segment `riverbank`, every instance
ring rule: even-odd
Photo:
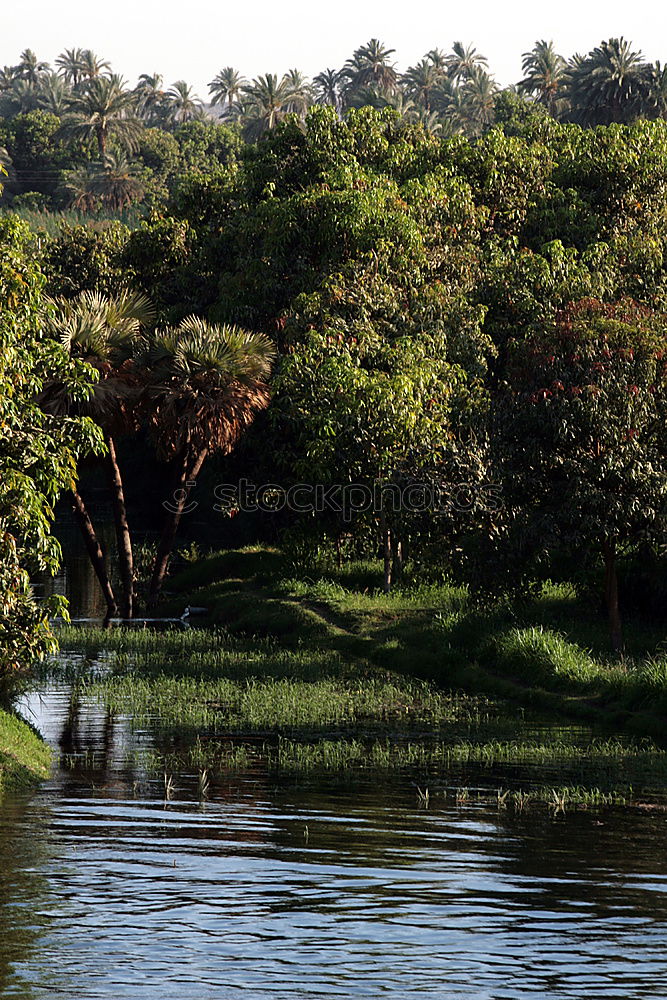
[[[368,667],[433,682],[443,689],[504,700],[514,706],[536,709],[556,718],[597,722],[638,735],[664,737],[667,708],[667,656],[664,649],[664,627],[637,621],[626,623],[626,654],[621,660],[610,653],[605,619],[564,585],[545,585],[536,597],[521,603],[505,603],[481,610],[471,603],[465,590],[445,585],[400,589],[388,595],[378,592],[378,566],[360,562],[322,576],[313,572],[295,577],[286,558],[279,551],[254,548],[224,552],[195,562],[170,578],[170,599],[163,607],[163,613],[180,615],[187,604],[209,609],[197,624],[223,627],[230,636],[251,641],[248,650],[256,650],[256,640],[269,641],[273,658],[282,659],[282,676],[301,671],[303,662],[323,665],[334,657],[355,668]],[[100,642],[91,635],[66,629],[62,637],[70,647]],[[129,646],[126,636],[106,632],[106,646]],[[239,663],[248,655],[240,648]]]
[[[49,772],[51,757],[51,750],[27,723],[10,713],[0,709],[0,794],[6,790],[15,790],[29,787],[46,778]]]

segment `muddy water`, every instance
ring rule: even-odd
[[[195,775],[175,774],[173,799],[165,801],[163,781],[128,763],[128,752],[153,741],[154,733],[134,729],[129,718],[111,718],[85,701],[73,725],[65,691],[53,690],[22,706],[58,751],[74,755],[34,796],[7,800],[0,811],[0,996],[10,998],[176,998],[180,1000],[359,997],[386,998],[457,998],[582,997],[653,998],[667,995],[667,820],[661,811],[583,811],[555,817],[547,809],[518,815],[477,803],[461,805],[436,798],[428,810],[420,808],[409,775],[373,780],[288,782],[255,772],[211,783],[208,802],[198,802]]]

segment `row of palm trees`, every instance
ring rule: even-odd
[[[28,49],[23,52],[17,65],[0,70],[0,113],[10,114],[41,107],[61,117],[73,135],[87,135],[93,129],[103,158],[112,119],[116,139],[129,149],[144,124],[170,128],[218,110],[223,119],[241,123],[250,139],[256,138],[291,112],[302,116],[315,103],[332,105],[341,116],[347,109],[365,106],[392,107],[407,121],[421,121],[430,132],[477,134],[492,123],[499,85],[489,70],[487,59],[473,47],[456,41],[449,53],[434,47],[418,62],[400,74],[393,58],[396,52],[375,38],[358,48],[341,69],[326,69],[310,80],[294,68],[281,77],[269,73],[247,81],[235,67],[224,67],[209,83],[209,107],[203,103],[184,80],[165,88],[160,74],[143,74],[133,89],[111,71],[109,63],[88,50],[68,49],[56,59],[54,70]],[[624,38],[611,38],[584,56],[574,55],[569,61],[557,52],[552,42],[540,41],[522,57],[523,78],[511,89],[544,107],[552,116],[586,125],[629,121],[638,116],[663,117],[667,114],[667,66],[649,63]]]

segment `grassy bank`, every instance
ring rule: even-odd
[[[10,713],[0,709],[0,795],[4,790],[25,788],[48,776],[51,756],[49,748],[27,724]]]
[[[434,681],[442,687],[495,697],[569,718],[601,719],[634,732],[662,736],[667,712],[667,652],[665,623],[626,622],[626,652],[622,660],[611,653],[605,617],[566,585],[545,585],[539,594],[523,602],[503,603],[481,610],[472,605],[464,589],[444,585],[398,590],[387,596],[378,591],[379,567],[366,563],[351,564],[324,577],[313,571],[296,577],[279,551],[255,550],[225,552],[191,565],[171,580],[172,598],[164,609],[172,613],[189,603],[209,608],[208,622],[222,626],[236,636],[273,640],[282,651],[298,649],[302,656],[338,656],[345,660]]]

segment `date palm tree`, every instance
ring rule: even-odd
[[[414,66],[408,68],[402,79],[406,92],[415,102],[428,111],[431,109],[433,93],[443,79],[443,70],[435,66],[428,58],[424,58]]]
[[[642,113],[651,118],[658,118],[667,119],[667,65],[663,66],[659,61],[650,66],[647,74],[646,93]]]
[[[239,100],[241,93],[247,82],[240,72],[233,67],[227,66],[220,71],[208,85],[212,105],[220,104],[228,109]]]
[[[175,82],[166,94],[165,101],[168,119],[175,125],[181,124],[198,117],[202,107],[201,102],[192,89],[185,81],[180,80]]]
[[[447,58],[447,67],[450,78],[456,82],[469,80],[475,71],[488,66],[488,60],[472,46],[464,46],[459,40],[453,43],[451,54]]]
[[[542,40],[536,42],[534,48],[529,52],[524,53],[522,57],[522,69],[524,76],[517,86],[520,93],[535,95],[536,99],[548,109],[551,115],[555,115],[558,109],[559,93],[563,89],[567,76],[567,64],[564,58],[555,51],[553,42]]]
[[[84,80],[92,80],[98,78],[104,74],[111,74],[111,64],[106,60],[100,59],[91,49],[84,49],[81,53],[81,78]]]
[[[163,86],[163,78],[160,73],[141,74],[137,85],[134,90],[137,114],[147,123],[157,123],[161,118],[166,96]]]
[[[68,109],[72,93],[70,87],[64,77],[55,73],[50,73],[43,76],[39,83],[37,101],[40,107],[58,117],[63,117]]]
[[[389,60],[395,49],[387,49],[378,39],[372,38],[368,43],[358,48],[347,62],[345,68],[349,83],[348,88],[352,93],[368,88],[373,89],[380,93],[389,94],[397,88],[398,76],[394,63]]]
[[[34,52],[30,49],[26,49],[21,54],[17,68],[20,78],[28,83],[31,87],[35,88],[38,84],[43,74],[49,71],[49,63],[39,60]]]
[[[83,77],[83,51],[80,47],[79,48],[66,49],[56,58],[55,63],[59,73],[73,88],[77,88]]]
[[[62,342],[71,357],[85,360],[98,371],[98,380],[88,402],[77,406],[78,413],[89,417],[102,427],[107,448],[106,464],[113,510],[123,595],[121,610],[124,617],[131,618],[134,610],[133,554],[122,478],[117,458],[116,435],[136,428],[140,387],[132,358],[142,342],[144,328],[154,323],[154,308],[147,298],[137,293],[125,290],[113,296],[104,296],[96,292],[87,291],[70,300],[57,300],[45,318],[48,327]],[[87,550],[105,597],[109,616],[117,613],[118,605],[107,573],[102,551],[83,498],[73,489],[73,508],[85,541]],[[55,383],[48,387],[42,400],[42,406],[50,412],[73,412],[66,385]]]
[[[158,451],[163,459],[172,461],[175,469],[175,501],[167,515],[155,560],[149,592],[149,608],[157,602],[168,566],[178,527],[190,491],[208,455],[230,453],[244,431],[269,401],[268,377],[275,350],[269,338],[260,333],[251,333],[234,326],[217,326],[192,315],[181,322],[179,326],[156,335],[146,356],[149,384],[147,391],[151,425]]]
[[[468,121],[468,134],[477,135],[493,123],[495,115],[495,98],[499,88],[493,77],[478,65],[473,71],[463,87],[463,99]]]
[[[100,201],[111,209],[118,212],[133,202],[140,201],[144,194],[144,185],[140,176],[140,166],[130,162],[123,152],[106,154],[102,163],[96,165],[92,181],[92,190],[98,196]]]
[[[582,59],[578,59],[570,68],[568,75],[568,94],[575,119],[583,124],[590,125],[629,122],[640,113],[646,92],[649,68],[643,59],[641,52],[633,50],[630,43],[622,37],[603,42]]]
[[[85,82],[70,100],[67,114],[63,122],[62,133],[73,138],[95,138],[98,145],[99,156],[102,161],[107,151],[108,140],[112,137],[123,147],[129,151],[135,151],[142,127],[141,122],[134,115],[134,95],[126,89],[123,78],[113,75],[109,77],[98,77]]]
[[[288,111],[292,93],[288,80],[285,76],[279,81],[275,74],[266,74],[255,79],[243,89],[244,105],[244,115],[248,137],[255,139],[274,127],[284,118]]]
[[[336,70],[327,68],[313,78],[313,90],[316,102],[323,105],[331,105],[340,114],[343,102],[343,90],[347,77],[344,70]]]
[[[16,80],[20,78],[18,67],[4,66],[0,71],[0,92],[5,92],[11,90]]]
[[[288,112],[292,112],[304,117],[308,108],[313,102],[313,96],[311,84],[305,76],[297,69],[291,69],[285,75],[284,79],[290,94],[286,108]]]

